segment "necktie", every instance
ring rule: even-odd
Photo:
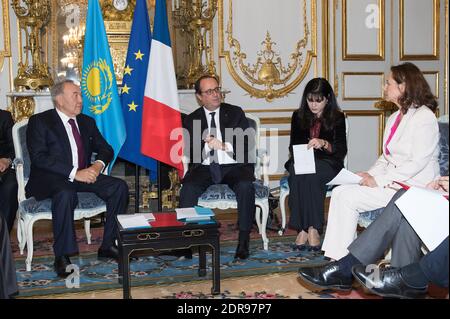
[[[69,124],[71,125],[73,136],[75,140],[77,146],[78,160],[78,169],[82,169],[86,168],[85,156],[84,152],[84,148],[80,133],[79,132],[75,123],[74,119],[69,119]]]
[[[219,164],[217,150],[216,152],[214,149],[210,151],[210,164],[209,166],[212,179],[212,180],[215,184],[219,184],[221,182],[222,178],[222,174],[221,169]],[[215,117],[215,112],[211,112],[210,115],[211,115],[210,136],[217,137],[216,133],[217,129],[215,120],[214,115]]]

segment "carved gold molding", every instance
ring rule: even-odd
[[[342,0],[342,54],[343,60],[370,61],[379,61],[385,59],[385,0],[378,0],[379,16],[379,21],[378,44],[378,49],[376,54],[349,54],[347,48],[347,42],[348,38],[347,33],[347,0]]]
[[[3,30],[3,35],[4,43],[3,47],[0,51],[0,71],[3,67],[5,57],[11,57],[11,45],[10,47],[11,40],[9,22],[9,1],[7,0],[2,0],[2,8]]]
[[[296,88],[305,76],[310,68],[312,62],[312,58],[316,57],[317,47],[316,1],[311,1],[311,16],[313,33],[309,41],[310,32],[307,20],[306,0],[302,1],[303,5],[304,29],[303,38],[298,41],[296,45],[296,49],[291,55],[291,62],[284,68],[280,57],[276,57],[276,53],[273,49],[274,43],[271,38],[269,31],[267,32],[263,50],[258,55],[258,59],[256,63],[252,65],[246,61],[247,55],[241,51],[241,46],[239,41],[233,37],[232,6],[232,0],[229,0],[229,14],[226,33],[228,34],[226,38],[230,49],[225,52],[224,45],[224,7],[223,0],[219,0],[219,56],[225,59],[228,69],[233,79],[246,91],[253,97],[264,98],[270,102],[274,99],[283,97]],[[306,46],[310,40],[312,45],[312,50],[306,50]],[[298,70],[300,70],[298,75],[291,82],[290,80]],[[254,86],[261,86],[265,88],[257,88]],[[277,90],[277,87],[283,86]]]
[[[440,94],[439,85],[439,71],[423,71],[423,74],[426,75],[434,75],[435,81],[435,94],[436,98],[439,98]]]
[[[404,0],[400,0],[399,18],[400,30],[399,40],[400,54],[400,61],[411,60],[439,60],[440,53],[439,50],[440,39],[439,35],[440,31],[440,0],[433,0],[433,8],[434,6],[433,15],[433,54],[405,54],[404,41],[405,28],[404,23],[404,9],[405,7]]]
[[[262,109],[245,109],[244,112],[249,113],[266,113],[264,112],[270,113],[289,112],[293,112],[298,109],[296,108],[274,108],[264,109],[260,108]]]
[[[380,110],[381,111],[375,110],[348,110],[343,112],[348,117],[352,116],[359,117],[378,117],[378,154],[381,155],[382,153],[383,136],[385,128],[385,112]]]

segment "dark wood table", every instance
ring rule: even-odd
[[[199,253],[199,264],[198,275],[201,277],[206,276],[206,252],[210,246],[212,254],[212,278],[213,284],[211,290],[212,294],[220,294],[220,255],[219,228],[220,224],[213,218],[208,222],[190,222],[186,223],[177,221],[175,212],[153,213],[156,218],[156,222],[150,222],[151,228],[137,229],[123,229],[119,222],[118,224],[118,246],[120,255],[119,262],[119,282],[122,281],[124,299],[131,299],[130,291],[131,287],[129,274],[130,268],[130,256],[133,252],[149,250],[161,252],[162,251],[191,248],[197,246]]]

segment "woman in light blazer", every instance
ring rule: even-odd
[[[383,207],[389,202],[399,187],[394,181],[416,186],[425,186],[430,180],[434,180],[439,174],[438,156],[439,152],[438,146],[439,134],[438,123],[434,113],[437,107],[437,102],[420,70],[413,63],[405,63],[392,67],[384,88],[385,98],[394,103],[400,109],[389,117],[383,139],[383,153],[368,171],[357,173],[362,179],[359,185],[345,185],[335,188],[332,193],[329,210],[328,221],[324,241],[322,247],[326,257],[337,260],[348,254],[347,248],[356,236],[356,230],[359,213]]]

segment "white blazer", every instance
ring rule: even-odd
[[[439,166],[438,162],[439,150],[438,144],[439,138],[439,131],[437,119],[432,111],[427,106],[422,106],[418,108],[410,108],[401,121],[388,146],[390,154],[385,153],[386,142],[396,118],[400,111],[396,112],[389,117],[384,134],[383,141],[383,153],[369,170],[368,173],[373,176],[379,186],[383,187],[390,184],[394,181],[404,182],[409,185],[420,186],[424,186],[436,178],[439,174]]]

